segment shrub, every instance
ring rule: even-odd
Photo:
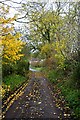
[[[29,61],[24,59],[22,60],[17,62],[17,72],[16,70],[17,74],[19,74],[24,76],[28,73],[29,69]]]
[[[64,75],[66,76],[70,74],[72,69],[72,63],[71,62],[73,61],[69,60],[65,60],[64,63],[63,67]]]
[[[14,71],[13,67],[11,66],[13,65],[7,64],[3,64],[2,67],[2,76],[4,77],[13,73]]]
[[[73,82],[75,82],[75,85],[78,87],[80,87],[80,63],[78,62],[77,62],[74,68],[72,76]]]
[[[57,84],[58,88],[60,88],[62,93],[65,97],[66,100],[69,104],[70,108],[72,108],[74,112],[74,116],[78,117],[76,118],[80,117],[80,105],[79,101],[80,95],[80,90],[79,90],[72,86],[74,85],[71,85],[71,81],[73,80],[69,80],[65,79],[67,80],[62,81]]]
[[[48,78],[51,82],[55,83],[57,79],[58,75],[58,74],[55,70],[51,70],[50,72],[49,70],[48,77]]]

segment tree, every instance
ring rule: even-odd
[[[66,57],[65,51],[66,47],[66,37],[64,37],[62,33],[63,31],[63,24],[64,26],[63,18],[54,11],[46,10],[48,11],[42,10],[43,11],[39,12],[38,11],[33,13],[32,16],[32,20],[34,21],[30,23],[30,30],[31,30],[30,32],[32,40],[32,42],[36,42],[38,44],[40,41],[41,43],[41,45],[37,47],[40,48],[41,53],[48,59],[48,57],[52,56],[54,53],[54,58],[55,56],[57,60],[58,59],[59,64],[62,64],[64,61]],[[59,29],[60,28],[62,29]]]
[[[2,13],[1,16],[0,21],[1,33],[0,37],[2,41],[2,45],[3,49],[2,56],[3,61],[1,61],[5,64],[7,64],[11,62],[14,63],[18,60],[19,60],[21,56],[22,56],[24,55],[20,53],[22,48],[23,48],[24,43],[20,40],[21,34],[19,33],[14,34],[13,31],[14,29],[12,25],[13,21],[17,18],[15,16],[12,18],[7,18],[6,14],[10,13],[9,12],[9,8],[7,7],[6,9],[5,6],[2,6],[2,11],[1,12],[5,14],[3,15]]]

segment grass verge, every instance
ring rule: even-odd
[[[22,83],[26,81],[26,77],[25,77],[21,75],[13,74],[11,75],[10,75],[4,78],[2,85],[2,98],[4,98],[8,93],[9,95],[9,92],[16,90]]]
[[[61,73],[59,76],[59,72],[58,74],[55,70],[52,70],[48,72],[48,78],[50,82],[54,83],[54,85],[56,85],[59,90],[60,88],[61,93],[65,98],[65,99],[69,105],[69,106],[72,110],[73,111],[72,114],[76,120],[78,120],[79,117],[80,119],[80,100],[79,102],[80,94],[80,89],[75,87],[75,85],[72,79],[71,79],[67,77],[65,78],[66,77],[62,75],[61,77]]]

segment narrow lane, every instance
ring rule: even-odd
[[[5,115],[5,118],[20,118],[18,119],[25,118],[58,118],[56,119],[60,118],[64,118],[63,111],[62,111],[56,107],[55,101],[54,100],[52,94],[54,94],[51,89],[49,83],[48,85],[48,81],[42,76],[36,76],[36,73],[34,72],[30,80],[28,85],[24,90],[22,96],[21,96],[15,101],[14,102],[8,110]]]

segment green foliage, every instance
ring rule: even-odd
[[[75,65],[75,68],[74,68],[72,76],[73,82],[75,82],[75,83],[79,88],[80,86],[80,63],[78,61]]]
[[[62,94],[63,94],[70,107],[74,111],[72,115],[76,117],[77,118],[79,118],[80,116],[80,104],[79,100],[80,96],[80,89],[77,88],[73,79],[72,79],[68,76],[66,77],[64,73],[64,69],[60,70],[62,69],[59,69],[55,70],[47,71],[48,77],[49,80],[53,83],[55,83],[52,85],[56,85],[58,89],[60,89]],[[68,71],[66,72],[70,72],[68,70],[68,68],[70,65],[70,61],[66,61],[65,64],[65,69]]]
[[[78,119],[80,116],[80,104],[79,100],[80,96],[80,90],[76,89],[72,82],[69,81],[71,80],[67,80],[63,82],[64,81],[62,81],[56,85],[61,89],[63,95],[64,95],[66,100],[69,104],[70,108],[72,108],[74,112],[73,115],[74,113],[74,117],[75,115]],[[68,82],[67,83],[67,81],[68,81]],[[74,87],[73,88],[73,86],[74,86]]]
[[[26,59],[21,59],[21,60],[17,62],[17,68],[16,73],[21,75],[26,76],[29,70],[29,61]]]
[[[14,90],[16,88],[22,84],[26,79],[26,78],[20,75],[15,74],[11,74],[13,75],[10,75],[4,78],[4,83],[6,86],[10,86],[10,91]]]
[[[29,68],[29,64],[28,60],[20,60],[22,61],[17,61],[17,63],[15,64],[7,64],[2,66],[2,71],[3,79],[6,75],[7,76],[14,73],[25,76],[28,72]]]
[[[43,7],[44,5],[40,3],[40,4],[35,3],[35,7],[33,2],[28,5],[29,4],[26,4],[29,9],[28,14],[26,14],[30,21],[31,21],[29,25],[30,30],[30,34],[29,37],[31,41],[29,42],[31,45],[30,49],[33,50],[33,49],[39,51],[34,54],[34,57],[40,56],[37,54],[40,54],[41,58],[45,58],[45,62],[43,63],[44,69],[48,68],[48,69],[43,71],[47,71],[48,75],[48,79],[53,83],[54,83],[60,88],[62,92],[69,104],[73,109],[77,117],[78,117],[80,113],[79,97],[80,88],[79,90],[80,84],[80,62],[78,62],[80,57],[80,53],[78,56],[78,52],[79,44],[76,42],[79,42],[80,35],[77,33],[79,33],[78,28],[79,26],[77,22],[78,20],[78,13],[77,13],[79,9],[77,5],[79,3],[68,3],[67,9],[69,7],[67,14],[63,15],[61,15],[62,7],[66,4],[58,3],[61,5],[56,7],[58,8],[54,10],[48,8],[48,10]],[[22,43],[18,44],[14,43],[14,40],[19,38],[21,34],[17,34],[14,36],[11,34],[6,34],[4,37],[2,34],[2,38],[4,42],[3,44],[7,46],[8,49],[4,48],[5,53],[8,52],[8,56],[5,54],[4,58],[9,59],[11,60],[9,61],[16,61],[16,64],[7,64],[3,65],[3,70],[2,68],[3,76],[4,78],[5,76],[4,82],[7,86],[3,85],[6,90],[7,88],[8,85],[10,85],[12,90],[18,83],[19,83],[22,78],[20,80],[20,74],[21,76],[25,76],[28,72],[29,68],[28,56],[29,52],[25,44],[23,50],[22,47],[23,47]],[[14,18],[10,19],[9,21],[1,18],[1,22],[3,23],[7,23],[14,20]],[[9,28],[3,29],[5,27],[1,27],[2,31],[6,33],[10,32],[12,28],[10,30]],[[38,70],[41,65],[39,64],[41,63],[33,63],[33,66],[35,66],[37,70]],[[23,55],[20,55],[14,54],[18,52],[19,50],[20,54],[24,54],[24,57],[20,57]],[[24,6],[23,10],[25,11],[26,7]],[[9,55],[11,55],[11,59],[10,59]],[[12,73],[16,73],[12,75],[10,75]],[[66,12],[64,8],[64,13]],[[8,38],[12,38],[11,40]],[[15,75],[15,74],[19,74],[19,75]],[[19,43],[19,42],[20,41],[16,42]],[[7,76],[7,75],[9,75],[11,76]]]
[[[73,61],[69,60],[66,59],[63,63],[63,65],[62,66],[58,66],[56,69],[57,69],[58,75],[62,80],[64,76],[65,77],[71,76],[72,72],[72,68],[73,70],[72,66],[72,62]]]
[[[50,71],[49,71],[48,75],[48,79],[53,83],[56,83],[57,81],[58,73],[54,70]]]
[[[4,77],[13,73],[14,71],[13,66],[10,64],[3,64],[2,67],[2,76]]]

